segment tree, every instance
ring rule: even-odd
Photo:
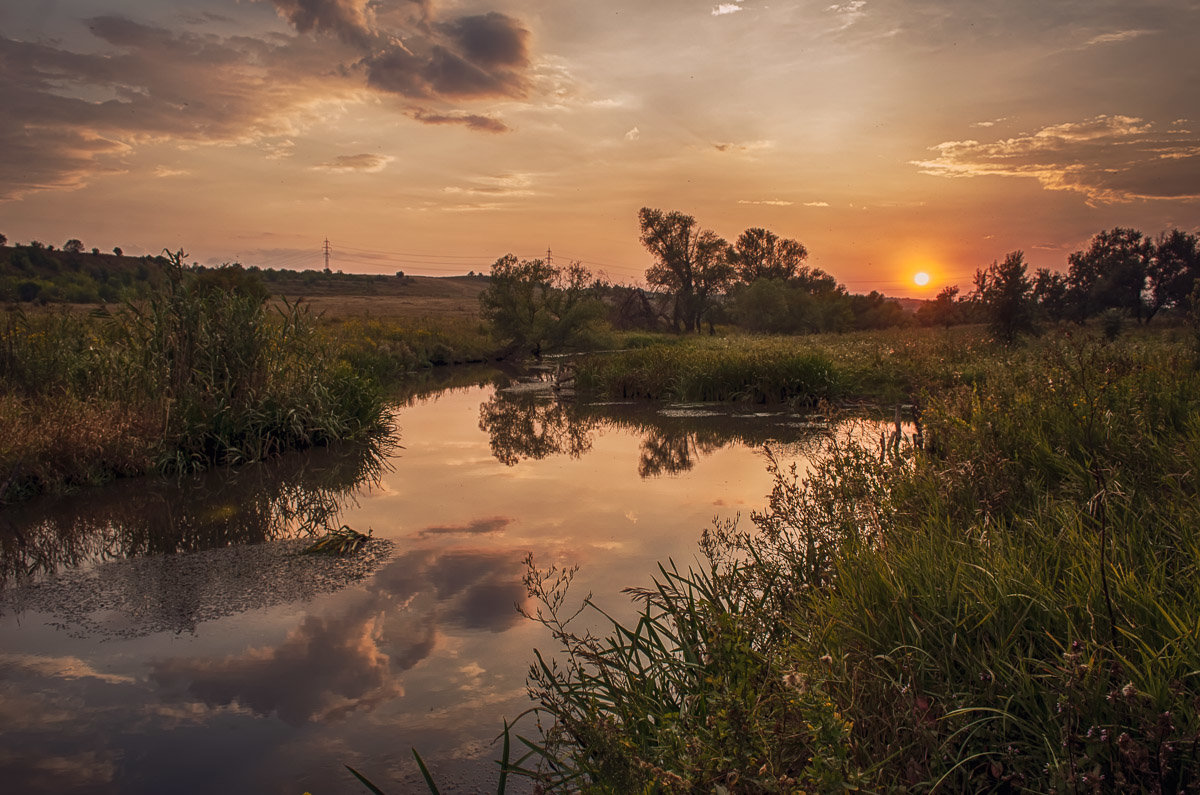
[[[1188,308],[1193,289],[1200,277],[1200,242],[1197,237],[1177,229],[1161,234],[1154,246],[1147,274],[1148,287],[1148,321],[1159,309],[1177,306]]]
[[[509,253],[492,264],[490,284],[480,295],[482,314],[492,325],[494,335],[514,352],[522,349],[539,357],[545,349],[567,347],[581,343],[605,311],[603,304],[590,296],[591,274],[577,262],[562,269],[544,260],[519,260]]]
[[[648,284],[667,290],[674,297],[672,323],[676,331],[691,330],[698,331],[715,295],[727,288],[733,276],[728,243],[711,231],[698,229],[694,217],[675,211],[669,212],[643,207],[639,212],[640,240],[657,261],[645,272]]]
[[[739,278],[748,284],[758,279],[772,279],[789,280],[795,277],[808,255],[806,248],[796,240],[782,239],[770,231],[760,228],[749,228],[740,235],[733,248],[731,260]]]
[[[1026,267],[1021,250],[1009,253],[1003,263],[994,262],[985,270],[977,270],[975,277],[975,290],[972,297],[982,308],[993,333],[1007,344],[1011,344],[1020,333],[1029,331],[1033,328],[1032,305],[1032,284],[1026,275]]]
[[[7,244],[7,238],[4,234],[0,234],[0,246],[3,246]]]
[[[1034,302],[1041,310],[1043,316],[1053,320],[1061,320],[1072,312],[1072,293],[1065,277],[1060,273],[1045,268],[1041,268],[1036,271],[1032,284],[1032,291],[1031,296]]]
[[[934,300],[921,306],[916,313],[918,321],[924,326],[939,325],[948,328],[953,325],[963,322],[963,312],[958,296],[960,291],[958,286],[947,286],[940,291]]]
[[[71,254],[81,254],[84,250],[84,244],[78,239],[72,238],[65,242],[62,248],[63,252]]]
[[[1154,244],[1137,230],[1117,227],[1094,235],[1087,250],[1073,252],[1068,258],[1070,265],[1067,278],[1068,285],[1080,305],[1082,316],[1087,317],[1111,308],[1123,310],[1136,317],[1139,321],[1148,320],[1142,298]]]
[[[123,255],[123,250],[119,246],[115,246],[112,250],[114,254],[119,257]]]

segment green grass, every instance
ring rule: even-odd
[[[856,786],[871,791],[1179,791],[1200,785],[1200,376],[1190,347],[1143,334],[1110,342],[1079,330],[1008,350],[925,334],[895,341],[886,357],[870,337],[849,340],[860,350],[836,359],[845,372],[865,379],[872,359],[886,368],[927,364],[906,387],[921,390],[923,444],[893,449],[836,441],[806,480],[779,464],[769,505],[745,527],[719,522],[702,539],[707,564],[684,572],[664,566],[648,590],[633,592],[645,609],[632,625],[613,621],[601,638],[577,627],[567,593],[570,573],[530,571],[529,592],[543,607],[534,617],[553,629],[558,649],[536,656],[530,683],[539,703],[539,732],[526,742],[537,758],[521,770],[549,790],[642,791],[828,792]]]
[[[0,438],[0,504],[38,493],[99,482],[112,477],[156,471],[186,471],[257,460],[287,451],[367,435],[383,428],[387,408],[377,383],[347,362],[336,344],[299,305],[270,308],[263,293],[199,277],[183,268],[177,255],[160,290],[140,304],[129,304],[115,312],[6,312],[0,323],[0,424],[11,431]]]
[[[723,337],[656,337],[645,335],[634,338],[638,347],[584,357],[578,364],[577,388],[589,395],[623,399],[646,398],[659,400],[815,404],[821,401],[864,397],[889,401],[909,400],[924,388],[974,380],[978,356],[993,348],[978,328],[958,328],[951,331],[927,329],[793,337],[734,335]]]

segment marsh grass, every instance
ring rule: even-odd
[[[992,348],[980,329],[958,328],[951,330],[932,329],[793,337],[766,337],[748,336],[671,338],[637,337],[638,347],[584,357],[577,365],[576,387],[585,394],[622,399],[642,398],[687,401],[720,401],[814,405],[823,400],[870,398],[887,402],[908,401],[925,388],[975,380],[978,358]]]
[[[497,358],[500,347],[493,339],[482,321],[440,317],[441,318],[383,319],[359,318],[321,323],[321,330],[335,343],[341,358],[351,365],[355,371],[381,384],[391,384],[413,372],[437,366],[486,362]]]
[[[143,302],[112,311],[26,314],[9,311],[0,327],[0,423],[11,430],[0,445],[0,504],[42,491],[98,482],[110,477],[152,471],[191,471],[215,465],[243,463],[338,439],[362,437],[383,427],[387,411],[379,389],[340,357],[302,305],[288,304],[274,310],[265,303],[265,292],[232,279],[202,278],[182,267],[182,252],[170,256],[163,287]]]
[[[1081,333],[1045,338],[1024,349],[977,348],[968,358],[950,351],[923,393],[924,444],[873,445],[861,437],[837,440],[806,477],[772,460],[775,486],[766,510],[752,515],[752,528],[719,521],[702,539],[705,563],[688,569],[663,565],[650,588],[630,592],[644,607],[634,623],[605,619],[609,631],[593,636],[583,616],[606,616],[590,598],[569,609],[570,571],[531,569],[526,586],[541,608],[531,614],[556,637],[556,652],[536,655],[529,683],[538,708],[538,735],[525,741],[537,758],[519,770],[549,790],[770,792],[844,789],[928,791],[1184,791],[1200,785],[1200,381],[1188,347],[1147,337],[1103,338]],[[931,357],[943,343],[934,339],[918,353]]]

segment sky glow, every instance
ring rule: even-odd
[[[321,241],[331,239],[334,266],[352,272],[451,274],[485,270],[504,253],[575,259],[619,282],[639,282],[650,260],[638,243],[637,210],[643,206],[685,211],[729,240],[753,225],[802,241],[815,264],[855,291],[917,296],[912,261],[938,262],[934,282],[969,287],[972,272],[1021,248],[1031,266],[1058,268],[1096,232],[1120,224],[1154,235],[1171,227],[1200,232],[1200,58],[1200,3],[1196,0],[1013,2],[914,0],[655,2],[562,3],[525,0],[62,0],[0,5],[0,229],[12,242],[82,240],[87,245],[139,254],[183,247],[195,261],[321,268]]]

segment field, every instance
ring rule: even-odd
[[[356,319],[417,321],[423,319],[465,321],[478,321],[480,317],[478,295],[486,286],[486,280],[476,277],[439,277],[407,276],[402,279],[389,278],[342,285],[337,283],[308,285],[298,282],[275,282],[270,285],[276,298],[283,297],[291,301],[301,299],[310,306],[314,313],[329,321]]]

